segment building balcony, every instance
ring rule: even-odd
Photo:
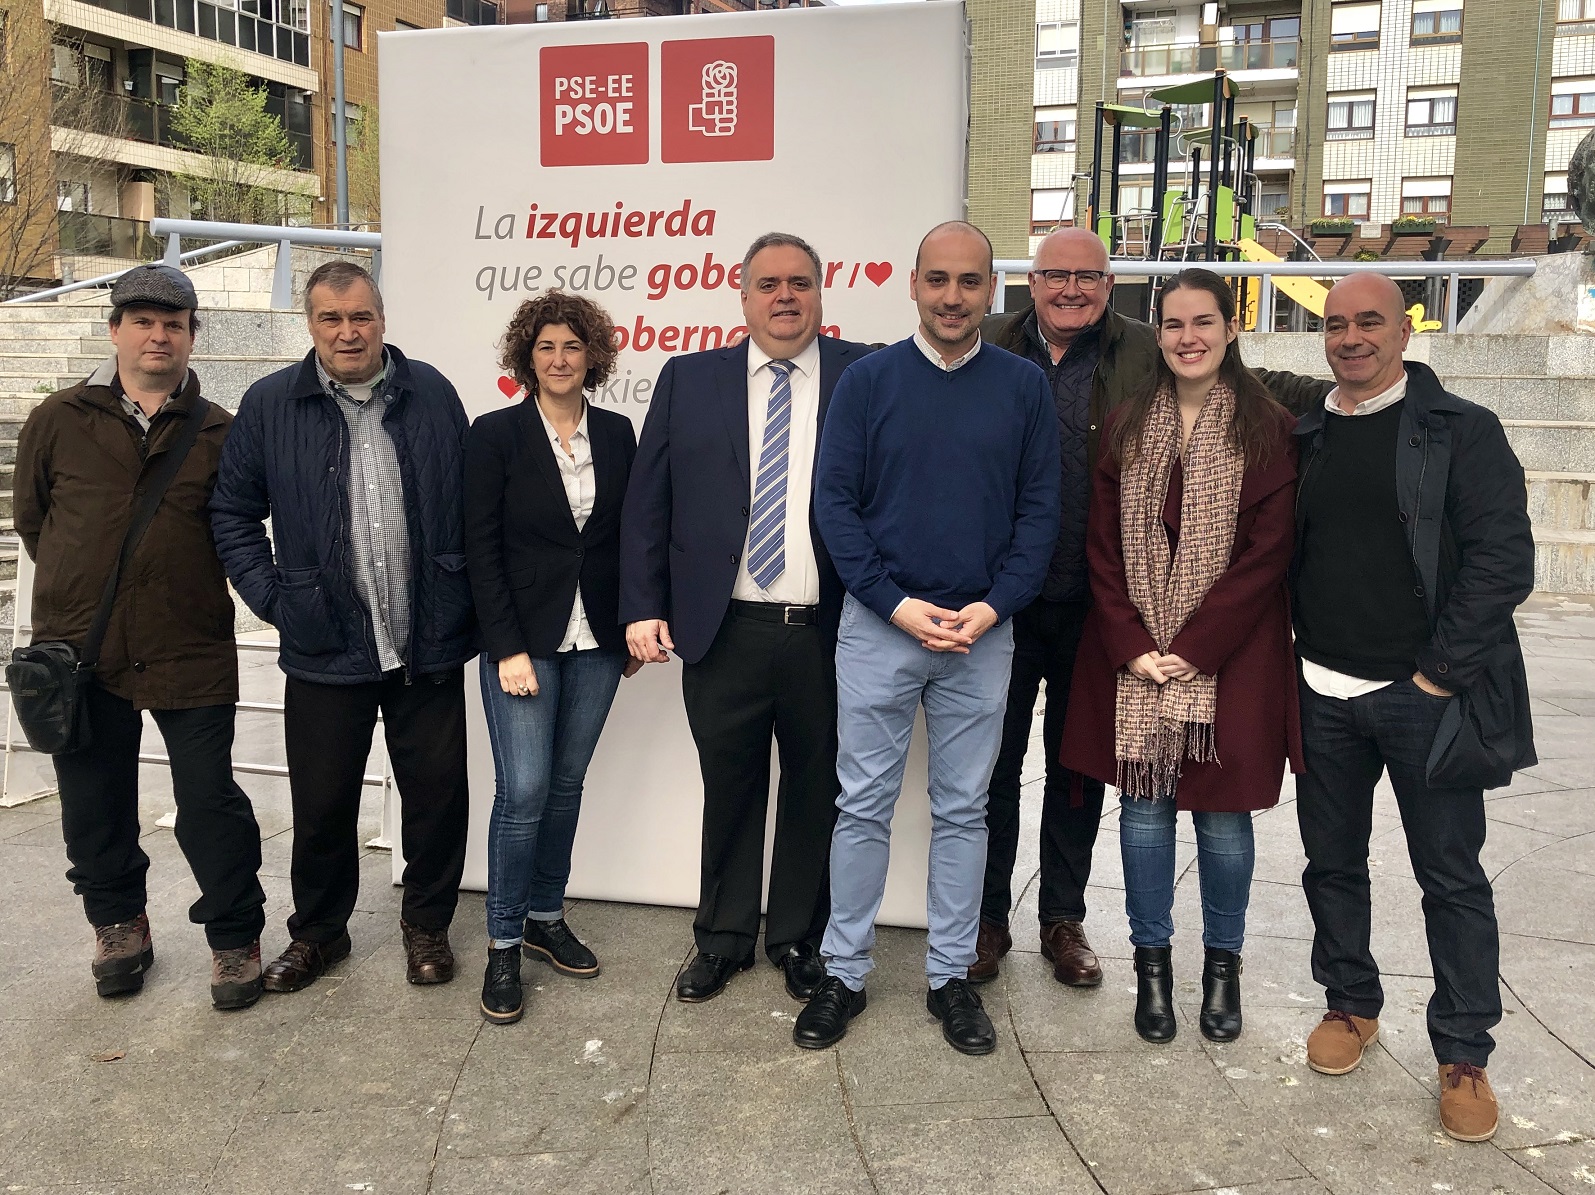
[[[91,256],[143,261],[158,260],[162,255],[165,245],[151,234],[147,222],[118,217],[75,211],[58,211],[57,218],[59,254],[73,256]]]
[[[1153,45],[1121,51],[1121,78],[1171,77],[1210,74],[1219,68],[1232,73],[1257,71],[1297,72],[1300,47],[1299,40],[1294,38],[1205,45]]]
[[[1267,160],[1270,164],[1269,169],[1280,169],[1279,162],[1294,162],[1295,127],[1256,126],[1255,159],[1259,164]],[[1140,130],[1122,133],[1120,144],[1121,164],[1128,166],[1150,165],[1155,161],[1156,130]],[[1184,155],[1175,154],[1175,161]]]
[[[55,83],[52,87],[52,125],[83,134],[93,134],[182,150],[192,148],[172,130],[172,107],[153,100],[141,99],[112,92],[92,92],[86,89]],[[313,159],[312,133],[289,131],[288,138],[291,154],[291,168],[310,170]]]

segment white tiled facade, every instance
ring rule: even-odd
[[[1073,214],[1072,195],[1059,195],[1071,191],[1078,154],[1072,149],[1031,154],[1032,228],[1029,244],[1032,254],[1044,235],[1035,232],[1036,228],[1055,221],[1068,224]],[[1038,65],[1034,71],[1033,99],[1038,119],[1075,119],[1078,139],[1079,118],[1078,101],[1079,50],[1076,50],[1075,65]],[[1055,24],[1080,28],[1080,0],[1037,0],[1036,19],[1038,29]]]

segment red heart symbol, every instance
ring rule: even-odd
[[[520,390],[520,385],[516,380],[510,377],[501,375],[497,380],[497,386],[504,395],[509,398],[513,398]]]
[[[882,285],[891,277],[893,270],[891,263],[887,262],[872,262],[865,265],[864,270],[867,277],[878,287]]]

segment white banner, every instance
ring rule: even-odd
[[[496,344],[519,302],[548,288],[580,293],[603,305],[615,319],[621,350],[614,377],[595,398],[643,424],[654,380],[669,355],[730,345],[745,336],[739,300],[741,254],[759,234],[777,229],[807,238],[822,258],[824,333],[866,343],[902,339],[916,324],[907,281],[919,239],[933,224],[964,214],[968,52],[963,5],[954,0],[915,3],[381,34],[383,271],[389,338],[408,354],[436,365],[454,382],[472,416],[519,398],[496,365]],[[570,895],[691,906],[697,903],[702,781],[680,698],[680,664],[651,665],[623,685],[588,775]],[[883,921],[923,926],[928,819],[921,745],[906,780]],[[467,887],[485,887],[485,839],[495,777],[474,664],[469,675],[473,805]],[[398,878],[397,808],[389,809]]]

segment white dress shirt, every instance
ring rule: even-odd
[[[1311,689],[1320,695],[1344,700],[1380,690],[1394,682],[1369,680],[1338,672],[1304,658],[1302,662],[1303,678]],[[1344,411],[1338,404],[1339,387],[1331,390],[1325,399],[1326,410],[1329,414],[1348,418],[1375,414],[1404,399],[1407,388],[1407,376],[1404,371],[1398,381],[1384,392],[1357,404],[1351,412]]]
[[[921,329],[916,328],[914,335],[915,344],[926,358],[944,372],[952,372],[966,364],[976,356],[982,347],[982,342],[978,333],[974,344],[967,352],[951,362],[945,361],[941,354],[931,345]]]
[[[785,568],[765,590],[748,573],[749,546],[745,538],[732,595],[735,600],[793,605],[817,605],[820,597],[819,574],[811,533],[810,509],[818,423],[820,387],[820,353],[817,338],[793,359],[789,380],[791,393],[784,543]],[[748,502],[751,511],[771,393],[776,374],[768,365],[773,359],[750,338],[748,342],[748,405],[750,482]]]
[[[538,413],[550,441],[568,503],[578,530],[583,529],[593,509],[596,492],[596,485],[588,426],[588,413],[584,402],[582,417],[577,428],[569,438],[570,452],[565,450],[555,429],[538,404]],[[593,650],[599,646],[587,622],[579,582],[565,633],[557,651],[561,653],[574,650]]]

